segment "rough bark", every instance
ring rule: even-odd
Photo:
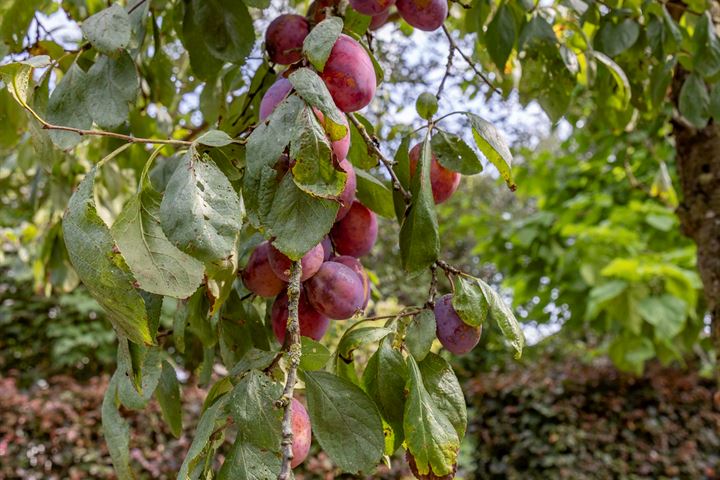
[[[682,200],[677,212],[680,220],[683,233],[692,239],[697,247],[697,265],[703,284],[705,296],[712,321],[711,330],[716,351],[720,356],[720,122],[711,121],[705,128],[697,129],[681,119],[673,121],[673,132],[676,148],[676,161],[680,182]],[[672,92],[673,101],[676,106],[679,93],[687,74],[683,69],[678,69],[673,79]]]

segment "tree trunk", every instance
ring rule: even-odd
[[[697,266],[702,279],[706,299],[711,317],[711,333],[717,357],[720,359],[720,123],[712,121],[703,129],[696,129],[685,121],[679,119],[673,122],[673,132],[676,149],[676,161],[681,187],[682,200],[677,211],[684,234],[693,239],[697,247]],[[679,93],[687,74],[682,68],[678,68],[673,79],[672,90],[672,100],[676,108]],[[717,376],[720,380],[720,370]]]

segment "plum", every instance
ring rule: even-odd
[[[329,327],[330,319],[319,313],[311,306],[303,288],[301,292],[298,305],[298,317],[301,335],[317,340],[321,339]],[[288,297],[286,292],[282,292],[276,299],[271,310],[271,318],[273,331],[279,343],[282,345],[285,340],[289,310],[288,309]]]
[[[283,65],[289,65],[298,62],[302,57],[302,49],[304,40],[310,30],[309,23],[305,17],[295,14],[283,14],[273,20],[267,28],[265,36],[265,46],[271,61]]]
[[[261,101],[259,109],[259,117],[261,121],[266,120],[280,102],[284,99],[293,88],[291,82],[286,78],[282,76],[279,76],[275,83],[266,91]]]
[[[461,178],[460,174],[445,168],[438,162],[437,158],[433,153],[430,168],[430,179],[434,202],[439,204],[449,199],[458,188]],[[409,151],[410,171],[411,177],[414,176],[421,153],[422,144],[417,144]]]
[[[307,17],[314,23],[318,23],[326,18],[326,9],[335,7],[339,4],[339,0],[314,0],[310,5],[307,12]]]
[[[306,283],[307,295],[311,305],[320,313],[332,319],[339,320],[347,319],[363,309],[364,297],[363,284],[358,275],[350,268],[338,262],[328,261],[323,264],[317,273]]]
[[[335,141],[331,141],[332,150],[338,160],[346,159],[350,146],[350,132],[347,119],[343,114],[343,125],[347,128],[345,137]],[[323,113],[315,107],[313,109],[319,122],[325,130],[325,122]]]
[[[359,259],[351,256],[343,255],[332,258],[332,261],[345,265],[352,269],[358,275],[362,282],[364,295],[363,309],[366,309],[370,296],[370,282],[369,277]]]
[[[245,268],[241,273],[242,280],[247,289],[255,294],[264,297],[274,297],[284,289],[286,285],[273,271],[270,265],[268,256],[270,247],[269,243],[266,241],[258,245],[252,253]]]
[[[345,218],[350,210],[355,199],[355,195],[357,183],[355,171],[351,163],[347,159],[343,159],[340,163],[341,169],[347,173],[347,178],[344,190],[337,199],[341,202],[341,206],[336,215],[336,222]]]
[[[361,109],[368,105],[374,96],[376,87],[376,77],[372,62],[362,45],[347,35],[341,34],[334,45],[321,76],[325,83],[337,107],[344,112],[353,112]]]
[[[325,236],[321,242],[322,247],[323,245],[324,254],[323,259],[324,261],[328,261],[333,255],[333,246],[329,236]]]
[[[460,355],[467,353],[473,349],[479,342],[482,331],[482,326],[474,327],[464,323],[452,306],[452,294],[447,294],[435,301],[434,313],[436,321],[436,335],[441,344],[449,351],[455,354]]]
[[[373,16],[372,15],[371,21],[369,25],[369,29],[374,31],[386,24],[390,15],[390,11],[389,9],[381,13]]]
[[[428,31],[433,31],[441,27],[448,13],[448,7],[447,0],[397,0],[396,6],[401,17],[410,25],[421,30]]]
[[[395,0],[350,0],[349,3],[355,10],[365,15],[374,16],[386,12],[395,2]]]
[[[349,255],[355,257],[360,257],[370,252],[377,238],[378,228],[376,215],[366,207],[359,202],[355,201],[348,212],[343,219],[336,223],[331,230],[330,235],[336,250],[340,255]]]
[[[312,438],[310,418],[303,404],[293,397],[291,404],[292,414],[292,421],[291,423],[293,435],[292,449],[293,453],[293,458],[291,462],[291,469],[299,466],[306,458],[310,449]]]
[[[323,263],[324,251],[322,244],[318,244],[306,253],[301,259],[302,271],[300,280],[305,281],[314,275]],[[268,255],[269,262],[273,272],[281,279],[287,283],[289,280],[292,261],[288,257],[270,244]]]

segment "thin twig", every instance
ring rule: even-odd
[[[451,34],[445,25],[441,26],[448,40],[451,49],[456,50],[464,60],[468,63],[471,68],[479,78],[483,80],[495,93],[501,94],[501,90],[494,86],[490,80],[479,70],[475,64],[459,47],[453,38]]]
[[[443,270],[447,273],[455,274],[456,275],[471,276],[471,275],[456,267],[451,265],[446,262],[441,260],[436,260],[435,265]]]
[[[442,79],[435,97],[440,100],[447,78],[449,77],[452,66],[455,49],[450,44],[445,72],[445,73]]]
[[[393,188],[401,193],[407,204],[412,198],[412,194],[403,188],[401,183],[394,171],[392,167],[394,162],[390,160],[383,154],[375,140],[369,135],[364,126],[351,112],[348,116],[349,119],[360,133],[368,148],[370,150],[376,155],[386,168],[392,180]]]
[[[426,304],[428,308],[434,308],[434,302],[437,292],[437,266],[438,265],[434,264],[430,266],[431,276],[431,281],[428,293],[428,298]]]
[[[293,441],[292,420],[292,410],[291,406],[298,369],[302,354],[300,340],[299,315],[298,311],[300,292],[300,282],[302,266],[299,260],[292,263],[288,288],[288,319],[286,335],[286,341],[289,357],[289,364],[285,387],[281,398],[276,402],[276,406],[284,409],[282,424],[282,438],[281,442],[282,458],[281,469],[277,480],[288,480],[291,476],[291,462],[293,458],[292,445]]]
[[[362,322],[381,320],[388,319],[396,318],[400,318],[414,315],[422,311],[422,308],[418,307],[415,309],[409,310],[405,310],[395,314],[385,315],[370,317],[365,318],[359,322],[356,323],[353,327],[358,324]]]

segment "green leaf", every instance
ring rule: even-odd
[[[119,405],[117,398],[118,383],[119,379],[117,372],[111,379],[103,399],[101,410],[103,436],[107,444],[116,474],[119,480],[134,480],[135,476],[130,466],[129,447],[130,431],[127,423],[120,414],[118,409]]]
[[[357,186],[356,197],[361,203],[379,215],[388,218],[394,218],[392,192],[385,184],[369,173],[359,168],[355,168]]]
[[[271,364],[276,355],[276,352],[261,350],[256,348],[252,348],[247,352],[243,356],[230,371],[230,376],[236,376],[253,369],[265,369]]]
[[[89,129],[92,125],[92,118],[88,109],[88,75],[74,62],[53,91],[48,101],[46,117],[48,122],[58,125],[82,129]],[[65,150],[72,148],[82,140],[81,136],[73,132],[52,130],[48,133],[54,144],[59,148]]]
[[[482,280],[476,279],[479,286],[488,303],[491,317],[498,325],[504,336],[509,340],[511,345],[516,350],[515,358],[520,358],[525,342],[524,336],[519,324],[513,312],[495,290]]]
[[[305,371],[322,370],[330,359],[331,354],[327,347],[322,344],[307,337],[302,336],[301,341],[302,354],[300,368]]]
[[[162,368],[162,372],[158,386],[155,392],[158,402],[160,406],[163,419],[170,429],[171,433],[178,439],[182,433],[182,407],[180,393],[180,389],[175,370],[169,362],[163,361]]]
[[[248,7],[252,7],[260,9],[264,9],[270,6],[270,0],[244,0],[244,2]]]
[[[109,7],[90,17],[83,22],[81,29],[84,35],[97,50],[102,53],[113,56],[118,54],[130,44],[131,28],[129,16],[123,7],[116,3]]]
[[[694,65],[694,70],[699,73],[702,77],[707,78],[712,77],[720,71],[720,43],[715,32],[715,27],[708,11],[705,11],[698,21],[693,37],[693,43],[695,44]]]
[[[223,65],[223,61],[215,57],[211,52],[205,40],[207,33],[203,26],[199,23],[200,17],[197,12],[198,8],[209,8],[199,4],[197,0],[187,2],[183,2],[185,13],[182,23],[182,35],[178,35],[182,40],[184,46],[188,53],[193,73],[202,80],[208,80],[215,77]]]
[[[497,11],[490,23],[488,24],[485,36],[485,45],[491,58],[501,72],[505,71],[505,65],[514,46],[517,34],[517,30],[514,17],[511,8],[508,4],[503,3]]]
[[[232,185],[208,156],[199,157],[196,148],[192,147],[184,156],[169,181],[160,206],[160,219],[163,232],[174,245],[189,255],[202,261],[208,266],[219,269],[234,252],[243,216],[242,205]]]
[[[322,127],[316,118],[311,108],[305,107],[301,111],[298,117],[294,135],[290,144],[290,156],[295,162],[292,171],[293,180],[300,189],[311,195],[323,198],[335,198],[343,191],[347,178],[347,174],[335,168],[332,156],[331,146]]]
[[[379,461],[384,449],[384,441],[381,417],[375,404],[360,388],[348,381],[324,371],[305,372],[308,410],[311,420],[313,433],[322,449],[339,468],[350,473],[356,473],[360,471],[371,471]]]
[[[318,108],[325,115],[325,130],[332,141],[340,140],[345,137],[347,133],[347,129],[343,115],[336,106],[325,84],[317,74],[308,68],[300,68],[291,74],[288,78],[299,95],[311,106]]]
[[[113,129],[125,122],[129,115],[129,104],[135,101],[139,85],[135,64],[129,54],[124,52],[115,59],[105,56],[101,56],[90,69],[87,76],[88,83],[87,87],[87,108],[95,123],[102,128]]]
[[[444,167],[450,170],[466,175],[473,175],[481,172],[483,167],[475,152],[465,142],[462,138],[456,135],[442,131],[437,131],[431,140],[433,154],[437,157],[439,163]]]
[[[476,282],[472,282],[460,276],[455,284],[455,292],[452,298],[452,306],[464,323],[474,327],[482,326],[489,313],[489,304],[484,292]]]
[[[259,447],[245,440],[244,436],[241,432],[237,437],[217,476],[217,480],[273,480],[277,478],[281,468],[281,459],[277,453]]]
[[[382,339],[391,333],[393,333],[393,329],[382,327],[366,327],[362,328],[357,328],[347,331],[338,344],[337,351],[340,357],[346,360],[352,360],[352,352],[362,345],[376,342]]]
[[[359,13],[350,6],[348,6],[345,11],[344,18],[345,29],[356,34],[359,37],[364,36],[368,29],[372,20],[370,16]]]
[[[350,147],[347,158],[356,168],[368,170],[378,165],[378,159],[375,153],[369,149],[361,134],[351,121],[349,124],[351,138]],[[355,118],[363,124],[367,132],[371,135],[374,133],[371,124],[359,114],[355,113]]]
[[[701,77],[696,74],[691,74],[686,78],[679,95],[678,105],[680,113],[692,124],[697,128],[704,128],[708,122],[710,105],[710,98],[704,82]]]
[[[679,26],[675,22],[664,4],[663,3],[662,9],[663,21],[665,26],[670,33],[671,34],[665,38],[664,47],[666,54],[674,54],[676,49],[682,44],[683,36]]]
[[[597,51],[593,53],[594,58],[607,67],[617,85],[617,91],[614,93],[621,99],[621,108],[625,109],[629,106],[632,94],[630,83],[625,73],[620,66],[607,56]]]
[[[405,344],[410,354],[419,362],[423,360],[429,352],[436,337],[436,322],[434,314],[431,310],[426,309],[415,315],[407,326],[405,336]]]
[[[193,294],[203,280],[204,269],[203,264],[175,247],[166,237],[161,227],[160,216],[161,194],[154,190],[144,171],[141,180],[141,191],[130,199],[126,204],[112,227],[111,232],[140,287],[144,290],[155,294],[180,298],[186,298]]]
[[[93,196],[94,181],[97,168],[93,168],[86,176],[70,199],[63,221],[63,235],[70,260],[78,275],[90,293],[107,312],[108,318],[118,332],[136,343],[152,343],[147,314],[143,299],[133,285],[134,279],[121,254],[115,251],[115,246],[109,230],[97,212]]]
[[[407,359],[408,369],[407,396],[404,412],[404,426],[405,440],[408,452],[413,456],[419,474],[426,475],[432,472],[438,476],[448,475],[454,472],[460,445],[460,441],[455,428],[443,411],[438,408],[426,388],[418,365],[411,355]]]
[[[10,93],[17,102],[24,107],[27,107],[30,91],[30,81],[32,72],[34,68],[45,68],[51,64],[50,56],[42,55],[41,56],[31,57],[26,60],[12,63],[0,66],[0,78],[6,85]]]
[[[637,336],[624,334],[616,337],[609,347],[608,354],[615,365],[621,370],[631,372],[637,375],[641,375],[646,361],[652,359],[655,355],[655,349],[651,339],[643,336]]]
[[[228,395],[219,398],[219,399],[205,410],[200,419],[194,433],[192,442],[182,464],[177,478],[183,480],[187,480],[191,478],[189,474],[197,465],[206,449],[211,436],[216,427],[217,422],[224,413]]]
[[[647,297],[642,299],[637,305],[639,313],[644,320],[655,327],[655,335],[657,338],[670,340],[682,331],[685,325],[686,317],[686,305],[684,301],[674,296],[665,293],[664,295]]]
[[[532,18],[525,26],[520,34],[518,42],[518,50],[525,48],[533,47],[537,45],[541,45],[548,42],[553,43],[557,43],[557,38],[550,24],[540,15],[536,14]]]
[[[151,347],[130,343],[124,338],[120,338],[117,357],[118,371],[124,374],[119,378],[118,393],[120,402],[128,408],[136,410],[144,409],[155,391],[160,380],[162,368],[161,350],[157,347]],[[155,316],[159,319],[159,310]]]
[[[255,40],[255,30],[253,26],[252,19],[245,4],[239,1],[227,2],[220,0],[192,0],[194,15],[197,26],[203,34],[202,38],[206,45],[208,50],[214,57],[223,61],[239,64],[243,64],[251,51]]]
[[[615,57],[626,50],[632,47],[636,42],[639,36],[640,28],[638,24],[631,18],[628,18],[616,24],[609,21],[603,25],[598,34],[598,38],[602,51],[611,57]]]
[[[402,266],[407,272],[415,272],[427,268],[436,261],[440,246],[438,225],[430,182],[430,168],[431,154],[430,143],[427,136],[423,142],[418,168],[419,174],[413,178],[411,189],[413,200],[402,223],[399,240]]]
[[[274,402],[282,396],[283,389],[281,385],[272,381],[269,377],[257,370],[252,370],[244,376],[233,389],[229,398],[229,409],[233,419],[242,433],[244,439],[256,446],[271,451],[279,451],[281,438],[281,425],[283,414],[282,410],[274,407]]]
[[[466,404],[460,384],[450,364],[442,357],[431,352],[418,364],[423,380],[424,385],[436,408],[443,413],[454,427],[459,438],[462,442],[467,426],[467,415]]]
[[[196,143],[212,147],[221,147],[226,146],[233,143],[233,139],[224,131],[218,130],[213,129],[206,132],[199,136],[195,141]]]
[[[486,157],[496,167],[510,189],[515,190],[516,186],[512,177],[512,156],[505,139],[501,133],[493,124],[478,116],[468,112],[466,115],[470,122],[473,132],[473,136],[477,145],[480,150]]]
[[[716,84],[713,88],[710,97],[709,109],[709,113],[716,121],[720,122],[720,85]]]
[[[275,237],[273,244],[279,250],[293,260],[299,260],[302,256],[319,243],[330,230],[334,222],[339,206],[338,202],[313,197],[304,192],[297,187],[291,175],[285,175],[279,186],[264,224],[268,238]]]
[[[305,39],[303,45],[303,53],[318,72],[322,72],[332,49],[343,29],[343,20],[339,17],[329,17],[316,25],[310,32]]]
[[[380,344],[377,350],[369,359],[362,378],[364,388],[368,394],[375,402],[385,420],[393,430],[394,438],[393,452],[398,449],[404,440],[403,427],[404,401],[404,391],[408,376],[407,369],[403,356],[398,350],[393,349],[391,339],[386,337]]]

